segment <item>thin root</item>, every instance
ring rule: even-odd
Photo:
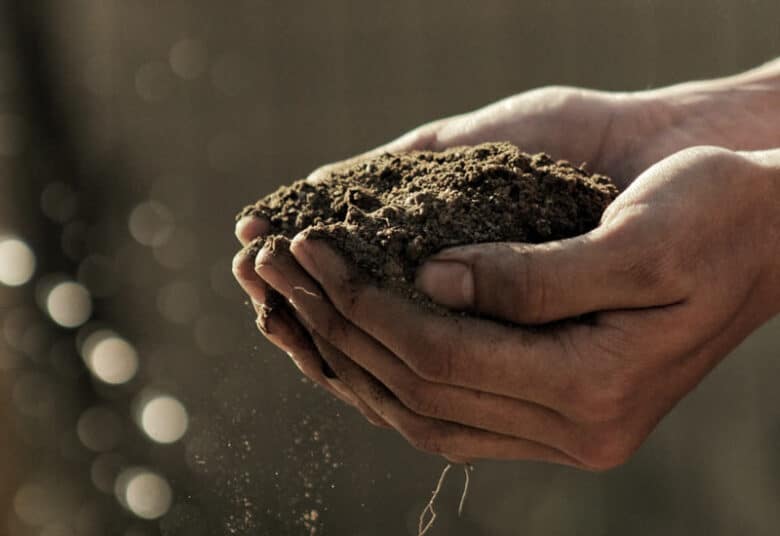
[[[310,291],[309,290],[302,286],[295,286],[294,285],[293,290],[298,290],[309,296],[319,299],[321,298],[321,297],[318,293]]]
[[[418,536],[424,536],[433,525],[437,515],[434,509],[434,503],[442,488],[446,476],[453,464],[447,464],[442,471],[436,486],[429,501],[419,517],[418,528]],[[470,472],[473,471],[473,465],[469,464],[463,464],[465,478],[464,487],[458,508],[458,516],[461,516],[469,488],[470,478]],[[431,515],[426,523],[426,514]]]

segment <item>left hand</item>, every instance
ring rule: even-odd
[[[257,256],[257,274],[289,300],[312,335],[320,353],[357,397],[419,448],[458,460],[481,458],[542,460],[597,470],[615,467],[629,458],[664,415],[708,373],[740,341],[779,310],[780,284],[777,248],[780,189],[777,167],[770,172],[762,159],[747,154],[706,147],[683,150],[647,169],[607,210],[598,229],[580,237],[538,245],[498,243],[455,248],[436,255],[418,273],[418,286],[436,301],[453,308],[479,312],[482,316],[439,316],[372,285],[359,283],[347,263],[324,242],[299,235],[292,243],[293,260],[264,250]],[[590,321],[566,320],[589,313]],[[513,323],[493,322],[489,316]]]

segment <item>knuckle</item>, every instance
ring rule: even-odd
[[[542,273],[531,251],[527,247],[496,243],[495,247],[504,251],[497,251],[493,248],[485,248],[475,253],[472,262],[475,284],[475,306],[479,309],[494,309],[498,303],[503,312],[513,321],[537,323],[544,319],[547,305],[547,291],[549,272]],[[496,265],[497,259],[507,259],[509,264],[498,270]]]
[[[425,380],[442,383],[448,383],[451,378],[451,357],[449,352],[445,351],[440,351],[436,352],[416,352],[411,359],[410,366],[415,373]]]
[[[441,415],[441,405],[438,399],[424,382],[413,382],[413,383],[399,390],[398,396],[400,400],[408,409],[417,414],[430,417],[435,417]]]

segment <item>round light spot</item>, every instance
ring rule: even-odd
[[[14,238],[0,238],[0,283],[7,286],[19,286],[28,282],[34,274],[36,262],[35,255],[29,246],[21,240]]]
[[[90,295],[86,288],[77,282],[67,281],[58,284],[51,289],[46,299],[46,309],[51,318],[59,325],[69,328],[78,327],[88,320],[92,312],[92,303]]]
[[[160,443],[172,443],[178,440],[186,433],[189,421],[186,409],[182,403],[172,396],[164,395],[150,399],[141,409],[141,429],[153,440]]]
[[[170,508],[172,501],[172,490],[167,480],[160,475],[146,469],[138,468],[131,468],[120,473],[115,485],[115,492],[120,502],[129,510],[137,516],[143,519],[156,519],[163,516]]]
[[[14,497],[14,510],[20,519],[29,525],[40,526],[54,521],[61,514],[62,506],[55,490],[43,483],[29,483],[22,486],[16,493]]]
[[[134,347],[127,341],[112,332],[105,330],[99,330],[91,335],[86,339],[82,348],[82,353],[89,368],[96,378],[108,384],[117,385],[130,381],[136,374],[138,370],[138,356]]]
[[[174,73],[186,80],[192,80],[201,76],[205,71],[207,67],[207,57],[208,55],[206,47],[199,41],[191,39],[184,39],[173,45],[170,54],[170,64]]]
[[[78,421],[77,426],[77,434],[82,443],[89,449],[98,452],[103,452],[111,450],[117,446],[121,438],[122,430],[122,425],[118,416],[110,409],[103,407],[92,407],[83,412]]]
[[[161,288],[157,296],[157,306],[162,316],[171,322],[178,324],[186,324],[192,321],[198,312],[200,303],[198,289],[196,285],[185,281],[176,281]]]
[[[132,236],[142,245],[154,247],[158,247],[164,244],[172,235],[174,228],[174,219],[172,214],[166,206],[157,201],[146,201],[136,206],[132,211],[129,218],[129,229]]]
[[[161,61],[154,61],[145,64],[140,67],[136,73],[135,80],[136,91],[142,99],[151,102],[160,101],[169,96],[173,89],[173,85],[174,81],[173,76],[168,65]]]

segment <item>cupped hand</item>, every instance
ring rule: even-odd
[[[590,163],[592,169],[614,175],[625,185],[635,172],[644,168],[659,154],[672,149],[661,147],[662,142],[646,143],[660,138],[657,133],[664,130],[664,115],[658,112],[663,106],[653,99],[574,88],[550,87],[531,91],[505,99],[476,111],[432,122],[416,129],[388,144],[351,159],[322,167],[311,174],[307,180],[317,181],[335,169],[382,152],[401,152],[413,150],[439,150],[456,145],[508,140],[527,151],[547,151],[557,158]],[[323,364],[298,319],[283,307],[271,310],[267,308],[268,316],[259,326],[272,342],[293,356],[293,360],[306,375],[346,401],[354,400],[342,385],[327,381],[323,374]],[[234,258],[233,273],[260,315],[268,298],[267,285],[254,269],[257,248],[249,246],[255,241],[264,237],[269,229],[269,223],[249,214],[237,222],[236,235],[244,248]],[[680,134],[663,136],[664,144],[686,142]],[[654,154],[646,154],[635,147],[640,138],[646,142],[641,147],[656,147]]]
[[[404,299],[355,278],[353,268],[323,242],[298,235],[290,248],[300,267],[262,251],[256,268],[261,277],[287,298],[312,335],[315,346],[354,395],[419,448],[456,458],[536,459],[592,469],[608,469],[625,461],[641,444],[660,419],[737,344],[778,310],[778,179],[751,155],[705,147],[684,150],[647,169],[606,211],[601,226],[584,236],[540,245],[493,244],[458,247],[435,256],[419,270],[418,287],[441,304],[481,314],[477,316],[444,316],[423,310]]]
[[[546,151],[555,157],[588,163],[591,169],[611,175],[622,188],[628,187],[634,177],[657,160],[700,139],[711,140],[714,135],[705,114],[674,114],[668,100],[654,97],[652,93],[621,94],[562,87],[550,87],[530,91],[495,103],[477,111],[432,122],[412,131],[391,143],[352,159],[320,168],[308,178],[317,181],[335,168],[352,164],[358,160],[383,151],[440,150],[451,146],[507,139],[527,151]],[[358,407],[374,424],[387,424],[369,409],[345,384],[332,377],[308,331],[295,314],[283,307],[276,307],[259,327],[272,342],[287,352],[306,375],[341,399]],[[255,258],[256,248],[246,248],[234,258],[234,274],[257,310],[261,311],[268,297],[267,283],[255,268],[255,261],[270,256],[266,253]],[[249,215],[238,222],[236,233],[243,246],[266,234],[268,223]],[[302,271],[293,258],[286,270]]]

